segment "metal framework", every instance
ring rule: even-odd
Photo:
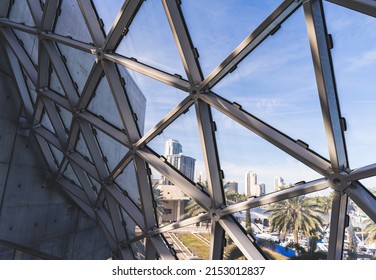
[[[328,259],[342,259],[348,197],[355,201],[371,219],[376,223],[376,199],[358,180],[376,175],[375,164],[351,171],[348,163],[344,133],[333,68],[322,0],[286,0],[274,11],[208,76],[204,78],[180,5],[180,0],[161,0],[188,80],[152,67],[117,53],[117,47],[143,4],[143,0],[125,0],[107,36],[93,2],[89,0],[77,0],[77,5],[93,43],[86,43],[77,38],[57,34],[54,30],[62,2],[69,0],[21,1],[30,11],[34,26],[12,21],[9,17],[14,1],[0,0],[0,38],[15,76],[31,130],[50,169],[50,176],[77,204],[82,210],[102,227],[116,258],[131,259],[143,257],[147,259],[175,259],[176,255],[162,234],[200,221],[211,220],[212,229],[210,259],[223,259],[224,235],[228,234],[247,259],[264,259],[265,257],[252,236],[248,235],[232,216],[236,212],[329,188],[334,190]],[[326,159],[254,116],[237,105],[212,92],[212,88],[270,35],[297,9],[304,9],[308,33],[330,157]],[[232,205],[227,205],[224,197],[221,170],[211,112],[211,107],[216,109],[246,128],[319,173],[323,177],[302,185]],[[196,184],[181,174],[147,145],[151,141],[193,105],[196,111],[201,144],[208,178],[208,193],[201,191]],[[118,65],[137,72],[190,94],[151,129],[144,134],[140,133],[130,99],[131,93],[123,83],[118,69]],[[158,225],[149,166],[161,173],[201,206],[208,213],[164,226]],[[87,109],[103,76],[108,83],[121,120],[122,128],[117,127]],[[96,59],[81,92],[68,69],[66,59],[59,48],[59,44],[88,53]],[[107,160],[96,137],[98,130],[107,135],[127,151],[115,168],[108,169]],[[136,173],[139,201],[135,200],[115,182],[125,168],[132,168]],[[376,2],[369,0],[329,0],[334,3],[376,17]],[[15,31],[34,35],[38,44],[38,62],[34,62]],[[61,85],[63,94],[56,92],[50,85],[52,69]],[[69,127],[63,122],[61,109],[70,113],[72,120]],[[77,150],[78,140],[87,147],[87,155],[83,154]],[[141,230],[136,237],[130,228],[136,226]],[[36,90],[36,98],[31,98],[31,90]],[[140,240],[144,247],[140,251]],[[46,126],[46,117],[50,126]]]

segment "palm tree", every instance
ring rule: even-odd
[[[190,200],[188,204],[185,208],[186,213],[188,216],[189,217],[193,217],[199,215],[201,213],[207,212],[201,207],[201,206],[197,204],[194,200]]]
[[[271,225],[271,231],[275,231],[282,232],[282,239],[285,239],[288,231],[291,230],[293,234],[295,243],[299,242],[298,234],[301,230],[307,237],[318,231],[322,231],[323,219],[320,214],[322,212],[318,205],[313,200],[305,198],[304,196],[300,196],[275,203],[268,208],[267,213],[271,213],[269,216],[269,221]]]
[[[370,219],[368,219],[367,222],[367,226],[365,228],[364,232],[368,234],[368,235],[365,241],[369,244],[374,243],[376,243],[376,224]]]

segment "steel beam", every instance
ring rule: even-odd
[[[376,163],[374,164],[368,165],[363,167],[352,170],[347,177],[346,177],[348,181],[352,181],[357,180],[368,178],[374,176],[376,176]]]
[[[251,240],[249,235],[247,235],[238,223],[234,219],[231,215],[220,219],[219,222],[220,225],[226,232],[230,237],[236,244],[245,257],[249,260],[265,260],[265,258],[253,240]]]
[[[91,206],[92,206],[95,204],[97,197],[96,193],[95,192],[92,187],[92,185],[86,174],[81,168],[81,167],[76,164],[75,162],[71,161],[70,163],[72,168],[84,191],[86,195]]]
[[[348,163],[345,140],[342,128],[342,124],[335,80],[333,67],[325,20],[324,13],[321,0],[314,0],[303,3],[312,56],[321,106],[329,151],[330,159],[333,170],[341,170],[348,167]]]
[[[132,219],[140,228],[142,231],[146,231],[146,227],[144,219],[143,214],[137,206],[130,198],[131,197],[124,195],[114,184],[110,184],[112,185],[106,186],[106,190],[116,201],[127,213]]]
[[[29,77],[34,86],[37,87],[37,71],[32,61],[24,49],[20,44],[17,38],[13,32],[13,31],[7,28],[0,28],[0,33],[1,31],[8,44],[13,51],[25,71]]]
[[[50,0],[46,1],[44,9],[41,23],[42,29],[44,31],[52,31],[55,21],[56,18],[58,17],[57,12],[59,7],[60,1],[61,0]]]
[[[375,0],[326,0],[326,1],[334,3],[350,9],[375,17],[376,17],[376,4]]]
[[[341,193],[337,191],[334,191],[334,196],[333,196],[331,216],[330,227],[329,245],[328,252],[328,260],[341,260],[343,254],[345,231],[346,226],[347,204],[347,195]]]
[[[8,16],[11,5],[12,0],[3,0],[1,1],[0,2],[0,17],[6,17]]]
[[[367,215],[372,219],[375,224],[376,222],[376,199],[369,190],[365,188],[362,184],[356,181],[352,182],[351,186],[345,189],[345,193],[364,211],[366,215]]]
[[[136,122],[134,121],[134,117],[132,109],[130,104],[126,96],[126,93],[124,88],[119,77],[119,74],[115,64],[111,62],[102,61],[102,65],[104,70],[115,102],[124,127],[132,144],[138,141],[140,137],[140,134]]]
[[[149,148],[145,147],[144,148],[136,151],[137,154],[152,166],[160,173],[165,176],[186,194],[190,197],[201,206],[204,210],[209,211],[211,203],[211,200],[209,196],[196,187],[194,183],[187,178],[166,162],[163,158],[160,158],[153,153]]]
[[[94,44],[97,48],[102,47],[103,43],[104,43],[105,37],[101,27],[98,20],[97,15],[92,4],[92,0],[77,0],[78,3],[82,14],[86,23],[86,25],[88,29],[93,40]]]
[[[118,142],[129,148],[131,145],[128,140],[128,138],[126,134],[122,131],[113,126],[105,121],[101,120],[91,113],[87,111],[85,111],[77,114],[77,117],[89,123],[93,126],[99,129]]]
[[[148,132],[135,144],[135,147],[141,147],[148,143],[162,132],[166,128],[173,122],[183,114],[194,104],[194,100],[192,100],[190,96],[188,96],[181,102],[170,112],[160,121]]]
[[[18,23],[11,21],[7,18],[0,18],[0,28],[7,28],[5,27],[12,28],[10,29],[21,31],[30,34],[34,35],[38,35],[38,30],[36,27],[32,27],[24,24]]]
[[[187,75],[189,82],[193,85],[197,85],[203,80],[203,76],[199,65],[198,60],[193,51],[193,47],[192,42],[187,29],[183,14],[179,5],[178,1],[172,0],[164,0],[162,1],[174,38]]]
[[[110,30],[103,46],[103,50],[107,52],[110,51],[114,51],[120,42],[123,37],[127,32],[136,14],[144,0],[126,0],[123,5],[120,11],[115,20],[113,25]]]
[[[36,25],[37,26],[41,26],[42,19],[43,13],[40,4],[39,0],[27,0],[27,3],[32,16],[33,20]]]
[[[151,237],[150,236],[150,241],[151,241],[154,248],[158,255],[160,256],[161,260],[176,260],[175,256],[174,256],[169,248],[160,235],[156,235]]]
[[[112,171],[109,177],[111,180],[115,180],[117,178],[133,159],[133,154],[132,150],[131,150],[127,152],[127,153],[116,166]]]
[[[253,31],[221,64],[210,74],[205,79],[200,85],[200,88],[205,88],[210,89],[216,84],[244,59],[247,55],[251,52],[263,41],[291,15],[294,11],[300,7],[302,1],[290,0],[285,0],[282,4]]]
[[[326,173],[331,167],[330,163],[326,160],[307,148],[302,146],[295,141],[279,131],[243,110],[237,105],[233,104],[221,97],[211,92],[199,95],[201,99],[216,109],[250,130],[277,147],[322,175],[326,175]]]
[[[116,54],[104,54],[104,58],[109,61],[111,61],[118,64],[142,74],[159,81],[166,84],[187,92],[189,91],[189,82],[183,79],[160,70],[126,57]]]
[[[211,226],[211,234],[210,251],[209,256],[211,260],[222,260],[223,258],[225,237],[225,233],[224,229],[220,226],[221,225],[213,220],[212,219]]]
[[[13,52],[8,45],[5,45],[5,49],[7,53],[8,57],[10,63],[9,64],[11,68],[15,78],[17,85],[26,113],[28,119],[32,124],[32,119],[34,108],[31,98],[29,94],[29,90],[27,85],[21,68],[16,57]]]
[[[86,109],[91,100],[92,97],[95,91],[103,76],[104,72],[101,63],[95,63],[92,68],[90,72],[86,82],[79,100],[77,104],[77,109],[80,110]]]
[[[35,134],[36,141],[38,142],[39,146],[40,149],[47,165],[48,166],[50,171],[52,174],[56,174],[58,172],[58,168],[55,162],[55,160],[51,151],[49,144],[44,138],[37,134]]]
[[[38,92],[42,97],[43,100],[48,99],[52,101],[56,104],[69,111],[72,112],[73,110],[67,99],[59,94],[51,90],[39,90]]]
[[[127,240],[127,237],[125,229],[122,224],[122,218],[121,218],[119,206],[115,199],[110,195],[107,195],[107,191],[106,193],[106,199],[108,204],[109,212],[114,231],[117,244],[120,244]]]
[[[32,130],[41,137],[51,144],[55,146],[58,150],[62,151],[62,147],[60,143],[60,141],[55,135],[45,128],[39,125],[33,127]]]
[[[70,103],[72,107],[77,103],[78,99],[78,94],[68,71],[62,59],[62,57],[59,51],[54,43],[50,41],[43,41],[43,44],[54,67],[57,76],[64,91],[64,92]]]
[[[100,182],[101,180],[95,166],[84,158],[78,153],[76,152],[72,152],[67,155],[67,159],[68,158],[72,161],[73,161],[79,166],[92,177],[96,180]]]
[[[284,189],[280,191],[268,194],[255,198],[251,198],[246,201],[242,202],[232,205],[228,206],[219,212],[221,216],[223,216],[236,213],[250,208],[260,207],[261,206],[287,199],[327,189],[329,187],[329,183],[326,178],[323,178],[306,183],[298,186],[294,186],[290,188]]]

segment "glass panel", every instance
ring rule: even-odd
[[[305,196],[300,196],[259,207],[250,209],[250,219],[251,226],[250,233],[254,235],[257,243],[268,257],[272,259],[327,259],[327,255],[329,235],[329,226],[331,210],[332,195],[325,190]],[[244,226],[246,222],[240,222]]]
[[[73,183],[81,188],[82,188],[76,175],[74,172],[70,163],[69,162],[66,166],[66,167],[63,172],[63,174],[66,178],[70,179],[72,183]]]
[[[217,125],[217,130],[216,134],[218,150],[222,169],[224,171],[225,181],[233,181],[238,183],[238,190],[240,194],[245,194],[248,196],[257,196],[277,191],[284,188],[293,186],[296,182],[309,181],[322,177],[320,175],[306,166],[242,126],[236,122],[217,111],[213,109],[213,118]]]
[[[141,230],[136,224],[130,217],[126,212],[125,210],[120,207],[120,211],[122,219],[123,227],[124,225],[127,234],[128,240],[130,240],[142,234]]]
[[[136,174],[134,166],[132,161],[123,169],[119,176],[115,178],[115,182],[117,185],[121,190],[126,192],[130,199],[137,205],[139,204],[139,193]]]
[[[88,178],[92,185],[93,190],[95,191],[97,195],[98,195],[100,191],[102,186],[101,185],[101,184],[87,173],[85,172]]]
[[[120,72],[121,77],[125,83],[124,88],[129,101],[132,108],[133,113],[135,113],[137,117],[137,124],[139,129],[142,135],[144,133],[145,117],[146,105],[147,101],[145,96],[133,79],[128,71],[124,67],[118,66],[119,74]]]
[[[247,111],[295,139],[299,139],[308,144],[310,148],[328,158],[328,151],[324,126],[314,72],[303,10],[299,9],[283,24],[280,30],[272,36],[270,36],[263,42],[246,58],[240,63],[235,71],[229,74],[213,88],[214,92],[231,101],[239,104]]]
[[[55,131],[48,115],[46,111],[44,111],[42,115],[41,121],[41,125],[52,133],[55,134]]]
[[[104,157],[104,160],[110,171],[111,172],[113,171],[117,164],[118,164],[128,151],[129,149],[124,146],[118,142],[114,140],[106,134],[99,130],[96,130],[96,138],[100,147],[101,150]]]
[[[68,132],[71,126],[72,121],[72,117],[73,117],[71,112],[67,110],[62,107],[57,106],[58,109],[59,107],[58,112],[59,114],[66,131],[67,132]]]
[[[347,211],[349,218],[349,226],[346,228],[344,246],[343,259],[348,260],[353,260],[376,259],[376,224],[363,212],[361,208],[354,203],[351,199],[349,199]]]
[[[13,30],[13,31],[18,39],[21,40],[22,43],[21,43],[26,52],[31,59],[34,64],[37,65],[38,63],[38,42],[37,37],[31,34],[24,32],[19,31],[17,30]]]
[[[157,153],[164,156],[170,164],[171,164],[183,174],[191,180],[195,182],[200,182],[204,183],[207,179],[205,166],[203,158],[196,115],[196,111],[193,105],[189,110],[178,118],[159,135],[152,140],[148,145]],[[164,184],[169,184],[168,180],[164,178]]]
[[[197,48],[200,55],[200,62],[205,77],[211,72],[252,32],[282,1],[276,0],[251,1],[243,0],[230,1],[222,0],[211,0],[203,2],[199,0],[192,0],[188,1],[182,1],[182,9],[194,46]]]
[[[144,113],[140,110],[145,116],[145,127],[144,131],[147,132],[157,124],[161,120],[176,106],[187,96],[187,93],[177,89],[143,75],[131,70],[127,69],[136,84],[141,92],[147,100],[146,107],[146,112]]]
[[[10,20],[15,22],[22,23],[29,26],[35,26],[30,10],[28,6],[25,2],[24,0],[14,0],[12,4],[10,12],[9,17]]]
[[[178,74],[186,79],[185,71],[182,64],[166,15],[161,1],[145,1],[141,7],[130,27],[129,31],[120,44],[117,50],[118,53],[127,57],[134,57],[139,61],[148,65],[162,70],[172,74]]]
[[[105,120],[114,126],[120,128],[124,128],[115,102],[108,83],[106,77],[102,78],[97,87],[87,108],[87,109]]]
[[[58,44],[58,47],[61,53],[66,59],[65,64],[72,78],[73,82],[77,84],[79,94],[81,94],[87,80],[88,76],[95,61],[95,56],[70,47],[68,47],[62,44]]]
[[[376,67],[376,50],[375,46],[376,38],[376,19],[324,1],[325,10],[327,15],[326,18],[329,32],[333,34],[334,46],[332,52],[334,68],[336,76],[338,93],[341,107],[342,115],[346,118],[347,130],[345,134],[347,145],[347,150],[350,166],[354,168],[369,164],[375,163],[376,153],[375,144],[376,140],[376,136],[373,128],[376,127],[376,120],[373,116],[376,99],[375,93],[376,81],[374,74]]]
[[[61,1],[61,7],[60,5],[61,12],[58,18],[56,23],[54,32],[61,35],[65,36],[70,37],[77,40],[88,43],[92,41],[90,34],[86,26],[86,24],[79,7],[77,1]]]
[[[86,143],[84,138],[81,132],[80,132],[77,138],[76,144],[75,146],[75,150],[83,156],[86,160],[91,162],[92,164],[93,162],[93,161]]]
[[[62,161],[64,157],[63,153],[52,145],[50,144],[48,144],[53,155],[55,160],[55,162],[58,168],[60,166],[61,162]]]
[[[60,82],[52,65],[51,64],[51,68],[49,82],[49,87],[54,91],[59,94],[63,96],[65,96],[65,94],[62,87]]]
[[[109,6],[108,2],[101,0],[93,0],[93,3],[97,12],[102,20],[104,24],[104,29],[106,33],[107,34],[108,34],[113,24],[113,23],[121,8],[123,3],[123,1],[111,1],[111,3]]]

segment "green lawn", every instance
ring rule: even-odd
[[[178,237],[184,244],[187,247],[191,250],[193,254],[200,258],[200,259],[207,260],[209,259],[209,255],[210,249],[207,245],[190,233],[180,233],[176,235],[178,236]]]

